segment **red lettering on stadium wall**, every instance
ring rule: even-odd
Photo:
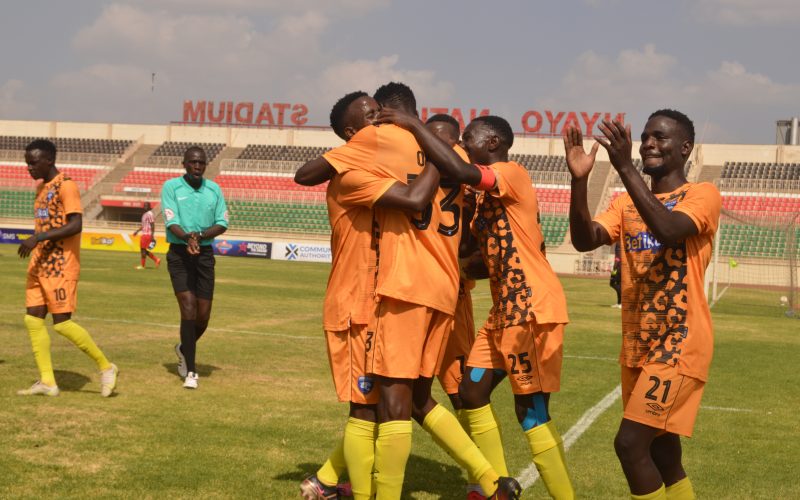
[[[468,123],[464,119],[464,114],[461,108],[433,107],[423,107],[421,110],[421,118],[424,123],[431,116],[438,114],[449,114],[458,121],[462,130],[463,130]],[[469,121],[471,121],[478,116],[486,116],[490,115],[490,110],[485,108],[479,110],[475,108],[471,108],[469,111]]]
[[[301,103],[294,104],[274,102],[265,102],[261,103],[225,101],[185,100],[183,107],[183,123],[237,125],[274,126],[304,126],[308,124],[309,107]],[[534,135],[553,136],[562,135],[565,129],[572,126],[580,128],[587,137],[602,134],[597,127],[601,120],[618,120],[625,123],[625,113],[560,111],[544,110],[527,110],[521,117],[522,133]],[[421,107],[420,118],[424,121],[436,114],[448,114],[457,120],[462,130],[471,121],[480,116],[486,116],[492,114],[488,108],[433,107]],[[509,118],[514,129],[513,119]]]
[[[237,124],[271,126],[281,126],[288,125],[301,126],[307,123],[308,107],[304,104],[274,103],[264,102],[257,108],[254,102],[242,102],[224,101],[218,102],[201,100],[197,101],[185,100],[183,107],[183,122],[201,124],[205,123],[224,124]],[[259,109],[256,115],[255,109]]]
[[[595,112],[591,116],[585,112],[577,113],[573,111],[567,112],[555,112],[548,110],[544,110],[544,116],[539,111],[533,110],[529,110],[523,114],[521,122],[524,133],[550,135],[561,135],[566,128],[573,126],[581,129],[586,136],[591,136],[600,134],[599,130],[594,129],[602,114],[604,120],[613,120],[610,112],[603,113]],[[613,118],[620,121],[624,124],[625,120],[625,113],[618,113]],[[542,129],[546,118],[548,125],[547,131]]]

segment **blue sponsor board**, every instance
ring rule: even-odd
[[[29,229],[20,229],[0,228],[0,243],[13,244],[18,244],[29,237],[34,234],[34,231]]]
[[[218,239],[213,242],[214,252],[216,255],[248,257],[271,258],[272,242],[249,241],[225,239]]]

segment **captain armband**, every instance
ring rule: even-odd
[[[478,184],[474,186],[477,190],[488,191],[492,190],[495,186],[496,182],[496,177],[494,171],[490,167],[476,164],[475,165],[481,173],[481,178]]]

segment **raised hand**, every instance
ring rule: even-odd
[[[594,165],[597,152],[599,148],[599,143],[595,143],[588,154],[584,151],[581,129],[574,127],[570,127],[565,130],[563,138],[565,147],[566,160],[569,170],[574,179],[582,179],[587,178]]]
[[[622,122],[616,120],[612,122],[605,120],[598,127],[607,139],[596,138],[597,142],[607,150],[610,161],[616,170],[627,167],[632,167],[633,164],[631,155],[632,151],[632,146],[631,129],[630,125],[623,125]]]
[[[402,110],[383,107],[378,116],[374,122],[375,125],[386,124],[394,124],[407,130],[411,130],[415,126],[423,125],[417,116],[408,113]]]

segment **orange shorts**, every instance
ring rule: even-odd
[[[475,329],[471,299],[468,291],[465,295],[460,295],[456,307],[453,329],[449,336],[445,350],[443,362],[437,376],[444,391],[448,394],[457,394],[465,369],[466,362],[475,339]]]
[[[503,329],[489,330],[482,328],[478,333],[468,359],[467,366],[475,368],[500,369],[507,372],[514,394],[520,395],[541,392],[550,393],[559,392],[562,360],[564,324],[539,324],[529,322],[524,324],[507,327]]]
[[[338,331],[326,331],[327,350],[336,393],[339,401],[363,404],[376,404],[378,400],[378,390],[372,377],[368,376],[365,371],[366,365],[366,353],[365,344],[367,337],[367,325],[351,325],[350,330]]]
[[[47,305],[47,309],[51,314],[70,313],[75,311],[77,303],[77,280],[60,277],[45,277],[30,275],[27,276],[26,291],[26,307],[34,307],[43,305]]]
[[[658,429],[662,429],[670,433],[691,437],[695,421],[700,405],[705,383],[701,380],[679,374],[677,368],[663,363],[649,363],[639,368],[621,367],[622,395],[624,411],[624,418]]]
[[[415,379],[419,377],[432,377],[438,373],[443,361],[446,344],[453,325],[453,317],[443,312],[431,308],[386,297],[382,297],[375,310],[374,331],[367,334],[367,372],[385,377],[396,378]]]

